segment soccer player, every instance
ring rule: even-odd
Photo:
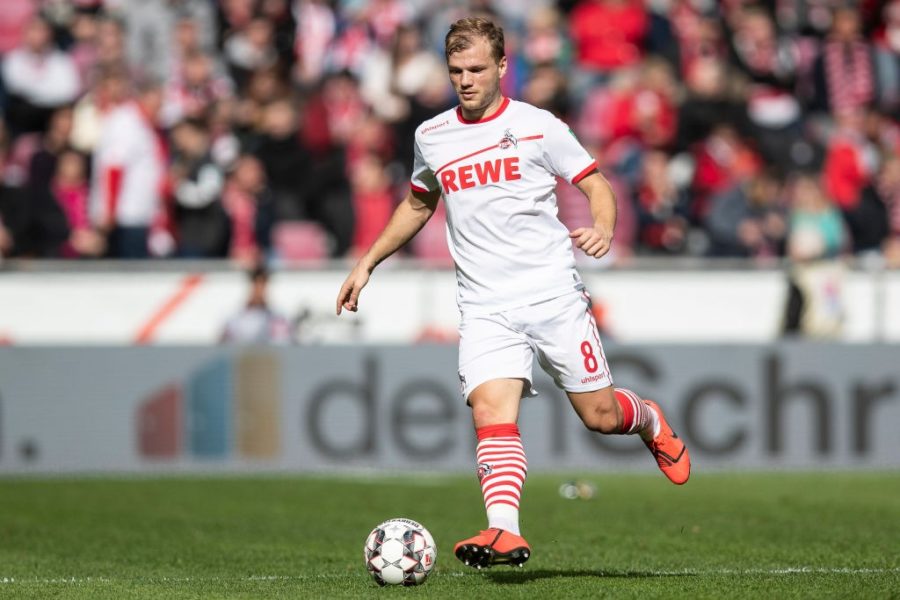
[[[522,565],[532,552],[519,530],[519,503],[528,465],[517,425],[521,398],[534,394],[531,386],[533,357],[564,391],[587,428],[605,434],[638,434],[666,476],[677,485],[687,482],[691,464],[686,447],[670,428],[658,405],[626,389],[614,387],[592,314],[589,297],[576,270],[572,244],[596,259],[609,252],[616,218],[615,196],[596,164],[565,124],[544,110],[502,96],[499,84],[507,69],[502,29],[484,18],[465,18],[454,23],[445,38],[445,53],[450,77],[460,104],[421,124],[415,134],[415,157],[410,191],[398,206],[387,226],[349,274],[337,297],[336,312],[358,310],[360,293],[376,266],[410,240],[430,218],[441,196],[446,203],[448,241],[456,266],[460,320],[459,374],[464,396],[471,407],[477,436],[476,463],[488,520],[488,529],[455,545],[454,552],[462,562],[478,568],[498,564]],[[555,194],[556,176],[575,184],[588,198],[594,224],[570,232],[558,219]]]

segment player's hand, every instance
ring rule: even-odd
[[[574,241],[575,245],[589,256],[596,258],[600,258],[606,254],[610,249],[613,236],[613,232],[599,226],[592,227],[582,227],[570,232],[569,237]]]
[[[336,314],[340,315],[343,309],[353,312],[358,311],[358,298],[361,291],[368,282],[369,278],[369,270],[358,264],[349,275],[343,284],[337,298],[336,307]]]

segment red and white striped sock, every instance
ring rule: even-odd
[[[476,433],[479,440],[476,449],[477,472],[481,485],[488,521],[488,527],[503,529],[520,536],[519,523],[519,506],[521,494],[527,472],[527,462],[518,427],[514,422],[477,428]]]
[[[614,393],[623,413],[622,434],[638,434],[645,440],[651,440],[660,433],[660,425],[657,413],[641,399],[636,393],[624,388],[615,388]]]

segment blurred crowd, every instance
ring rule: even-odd
[[[642,255],[737,257],[772,260],[787,256],[801,262],[853,253],[900,265],[900,1],[771,0],[767,2],[694,0],[46,0],[4,0],[0,20],[0,257],[227,258],[248,265],[271,259],[291,260],[349,256],[367,249],[408,187],[414,129],[422,120],[454,104],[443,59],[443,36],[454,19],[473,14],[492,16],[505,27],[509,66],[503,92],[563,117],[598,160],[619,198],[620,221],[613,254],[620,260]],[[441,208],[406,251],[413,256],[448,261]],[[560,185],[560,217],[573,228],[590,221],[587,203],[575,187]]]

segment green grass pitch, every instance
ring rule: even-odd
[[[523,531],[533,546],[533,556],[524,568],[497,567],[480,572],[463,566],[451,555],[454,542],[484,526],[480,494],[474,476],[368,477],[241,477],[85,479],[0,479],[0,598],[333,598],[346,597],[501,598],[900,598],[900,473],[698,474],[684,487],[671,486],[661,475],[582,474],[600,488],[592,500],[565,500],[558,495],[558,485],[572,475],[533,474],[527,481],[522,512]],[[438,565],[424,586],[378,588],[365,571],[361,548],[372,526],[395,515],[417,519],[432,531],[438,546]]]

